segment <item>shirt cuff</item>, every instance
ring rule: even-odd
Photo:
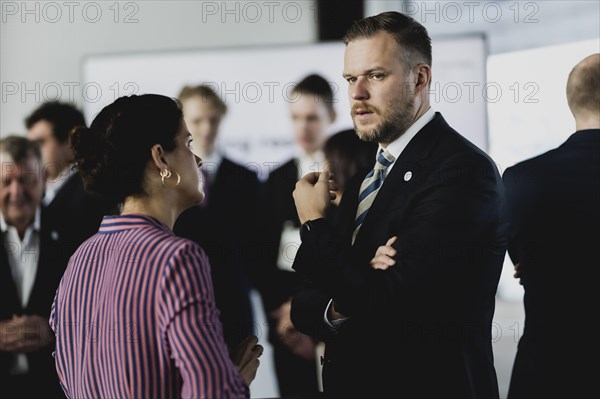
[[[324,319],[325,323],[329,326],[331,330],[335,331],[342,324],[349,318],[347,317],[330,321],[327,315],[328,315],[329,310],[333,303],[333,299],[331,299],[325,309],[324,315]]]

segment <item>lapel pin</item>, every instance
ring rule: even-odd
[[[404,181],[408,181],[412,178],[412,174],[413,175],[411,171],[409,171],[405,173],[404,177]]]
[[[51,230],[51,236],[52,240],[57,241],[59,239],[59,235],[57,231],[53,230],[52,232]]]

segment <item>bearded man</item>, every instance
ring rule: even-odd
[[[334,229],[324,217],[334,191],[328,171],[308,174],[297,183],[294,198],[300,221],[302,242],[292,267],[306,278],[307,285],[293,297],[291,319],[297,330],[327,342],[323,360],[323,380],[325,395],[332,397],[498,397],[498,386],[493,361],[491,335],[496,291],[507,243],[507,232],[502,181],[494,162],[482,151],[450,127],[441,115],[431,109],[428,91],[432,76],[431,41],[425,28],[411,18],[396,12],[388,12],[353,23],[345,37],[346,46],[344,69],[356,132],[361,139],[379,144],[373,167],[348,184],[340,206],[342,225]]]

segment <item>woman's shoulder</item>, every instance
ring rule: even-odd
[[[208,257],[202,248],[194,241],[174,235],[171,235],[162,240],[161,244],[169,248],[167,263],[181,262],[197,264],[198,263],[208,265]]]

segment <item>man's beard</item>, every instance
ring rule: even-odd
[[[402,135],[412,124],[415,106],[414,100],[410,96],[405,100],[392,100],[388,103],[386,108],[391,111],[388,113],[383,113],[377,108],[371,106],[365,107],[365,105],[358,103],[353,107],[352,115],[354,116],[354,108],[365,108],[372,111],[381,118],[381,122],[374,127],[368,130],[362,129],[360,123],[353,118],[354,127],[360,139],[367,142],[374,142],[388,144],[392,142]],[[399,105],[400,101],[404,102]]]

